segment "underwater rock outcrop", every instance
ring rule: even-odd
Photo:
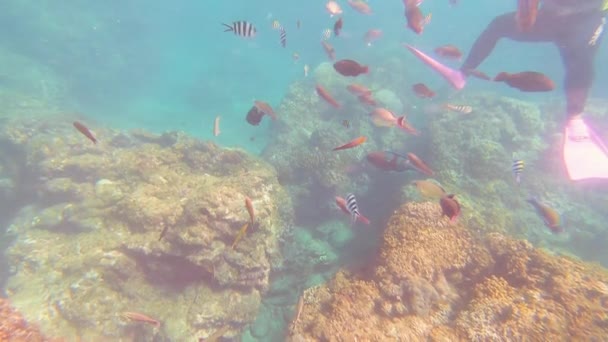
[[[532,341],[563,340],[599,341],[608,336],[608,273],[599,267],[563,257],[553,256],[533,247],[526,241],[515,240],[496,233],[479,238],[462,225],[451,225],[441,215],[439,206],[434,203],[406,203],[390,218],[377,261],[369,270],[356,273],[339,272],[329,284],[305,290],[303,311],[290,334],[292,341],[333,341],[356,340],[387,341],[505,341],[528,340]]]
[[[15,184],[24,204],[6,232],[16,240],[6,252],[13,272],[5,289],[13,304],[29,319],[40,323],[42,331],[50,335],[88,340],[115,339],[126,336],[147,340],[155,339],[188,340],[205,337],[223,327],[225,336],[236,336],[246,324],[254,320],[259,308],[262,294],[268,290],[269,271],[280,262],[278,242],[284,226],[291,214],[290,200],[278,184],[275,172],[269,165],[239,150],[221,148],[210,142],[199,141],[179,133],[157,135],[139,131],[128,134],[91,126],[99,140],[96,146],[71,127],[71,119],[59,124],[41,120],[20,119],[7,122],[0,133],[0,148],[22,154],[13,161],[22,160],[29,173]],[[160,321],[159,327],[126,320],[120,316],[122,312],[139,312]],[[252,200],[255,211],[255,223],[250,223],[243,237],[235,244],[237,234],[250,218],[245,206],[246,196]]]

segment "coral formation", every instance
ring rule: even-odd
[[[70,121],[63,125],[41,120],[14,119],[6,122],[0,135],[0,143],[5,150],[15,151],[11,161],[29,169],[28,175],[14,181],[26,204],[14,219],[7,232],[16,240],[7,252],[13,273],[8,282],[6,291],[14,305],[29,319],[38,319],[44,332],[52,335],[92,340],[131,335],[138,338],[166,337],[177,340],[209,335],[230,321],[230,328],[224,336],[234,336],[247,324],[253,321],[259,308],[262,294],[268,290],[270,270],[280,263],[278,242],[284,225],[291,217],[291,203],[277,182],[274,170],[267,164],[238,150],[223,149],[211,143],[198,141],[179,133],[155,135],[144,132],[122,133],[94,127],[99,143],[95,146],[71,128]],[[230,248],[240,227],[249,220],[244,201],[245,197],[252,198],[257,220],[234,248]],[[124,311],[141,312],[162,322],[160,327],[156,328],[122,320],[119,314]]]
[[[53,341],[45,337],[41,334],[38,328],[27,323],[24,317],[11,306],[7,299],[0,298],[0,341],[15,342],[21,341],[34,342],[38,342]]]
[[[292,341],[333,341],[354,340],[395,341],[399,340],[464,341],[565,340],[602,340],[608,333],[608,319],[605,314],[608,303],[608,273],[604,269],[564,257],[552,256],[525,241],[515,240],[495,232],[484,237],[472,233],[462,225],[449,225],[441,213],[437,203],[414,203],[410,202],[402,206],[390,219],[377,260],[370,272],[350,273],[342,270],[328,284],[307,290],[304,296],[304,307],[299,320],[290,335]]]

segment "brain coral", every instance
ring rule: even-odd
[[[466,341],[539,341],[554,340],[599,341],[608,336],[608,319],[605,313],[608,308],[608,275],[604,269],[562,257],[553,256],[532,247],[528,242],[511,239],[497,233],[482,237],[469,233],[466,227],[459,225],[449,226],[440,214],[437,203],[407,203],[394,213],[388,224],[380,252],[371,272],[349,273],[340,271],[328,285],[305,290],[305,303],[300,319],[290,335],[292,341],[334,341],[355,340],[386,341]]]

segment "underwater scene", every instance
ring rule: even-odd
[[[439,341],[608,341],[608,51],[604,41],[608,0],[544,0],[491,1],[469,0],[148,1],[5,0],[0,2],[0,259],[0,341]]]

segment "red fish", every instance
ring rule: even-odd
[[[332,45],[324,41],[321,42],[321,43],[326,54],[331,61],[335,60],[335,51]]]
[[[435,96],[436,94],[424,84],[422,83],[417,83],[412,86],[412,88],[415,94],[416,95],[421,98],[431,98]]]
[[[335,36],[339,36],[342,28],[343,26],[343,19],[340,17],[335,23],[333,28]]]
[[[512,87],[525,92],[544,92],[551,91],[556,87],[553,81],[545,75],[541,73],[532,71],[526,71],[518,73],[512,74],[504,72],[499,73],[494,79],[494,81],[503,82]]]
[[[261,112],[265,114],[270,116],[273,120],[277,120],[276,114],[275,113],[271,106],[267,103],[262,101],[257,101],[257,99],[254,103],[255,107]]]
[[[407,26],[414,32],[418,34],[422,33],[424,26],[425,19],[423,14],[418,6],[407,6],[406,4],[405,15],[407,22]]]
[[[543,220],[546,226],[554,233],[560,233],[564,231],[561,225],[561,220],[560,215],[557,211],[546,204],[541,202],[537,198],[531,197],[526,201],[534,207],[538,214]]]
[[[74,120],[73,125],[76,129],[90,140],[95,144],[97,143],[97,140],[91,131],[83,124],[77,121],[75,121]]]
[[[424,174],[430,176],[432,176],[434,173],[430,167],[425,163],[416,155],[412,153],[407,153],[407,157],[410,163],[415,169]]]
[[[157,320],[150,317],[144,314],[139,313],[135,312],[124,312],[120,315],[124,318],[131,321],[147,323],[152,325],[156,327],[160,327],[161,323]]]
[[[437,55],[448,58],[457,59],[461,59],[462,57],[462,53],[456,46],[452,45],[446,45],[438,47],[434,50]]]
[[[380,170],[387,171],[402,172],[410,169],[409,165],[405,163],[400,155],[391,152],[379,151],[374,151],[367,154],[366,159],[369,163],[375,167]]]
[[[345,76],[355,77],[361,74],[365,74],[369,72],[368,66],[362,65],[355,61],[347,59],[343,59],[338,61],[333,65],[335,70],[342,75]]]
[[[519,30],[523,32],[527,32],[531,30],[535,23],[538,11],[540,0],[518,0],[517,7],[516,18],[516,22]]]
[[[367,139],[365,136],[361,136],[357,138],[356,138],[345,144],[340,146],[333,149],[333,151],[335,151],[353,148],[360,145],[364,143]]]
[[[461,211],[460,205],[456,199],[454,194],[449,194],[440,198],[440,204],[443,214],[449,218],[451,224],[455,223],[460,215]]]
[[[491,79],[488,75],[481,71],[474,69],[469,69],[464,72],[468,75],[470,75],[479,79],[490,81]]]
[[[371,29],[367,31],[364,37],[364,41],[366,42],[367,46],[371,46],[373,41],[378,40],[383,34],[382,30],[378,29]]]
[[[322,86],[317,84],[316,87],[316,91],[319,96],[328,103],[335,108],[339,109],[341,106]]]
[[[350,211],[348,209],[346,200],[342,197],[336,196],[335,201],[337,205],[345,214],[352,215]],[[356,220],[360,221],[365,224],[369,225],[370,223],[369,219],[368,219],[363,215],[360,212],[357,216],[356,214]]]

